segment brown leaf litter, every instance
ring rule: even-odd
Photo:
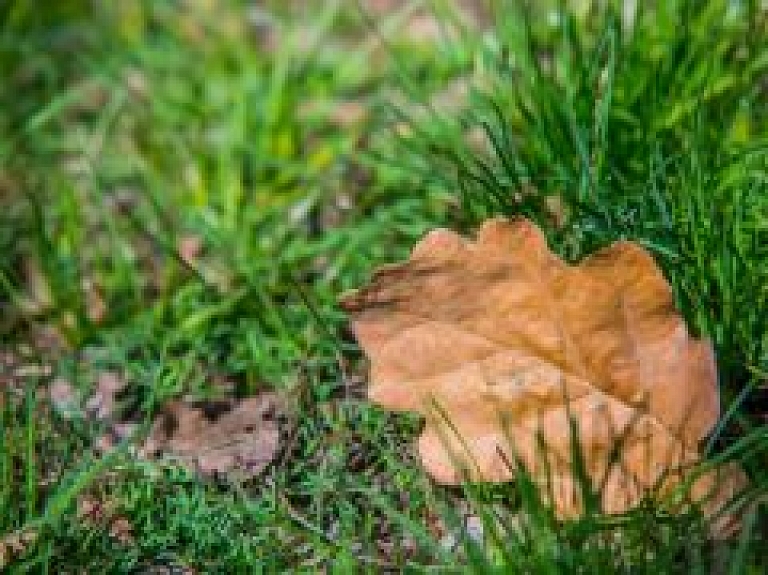
[[[277,394],[264,392],[241,400],[190,402],[181,399],[172,401],[163,408],[153,422],[149,435],[136,451],[142,457],[171,459],[205,475],[220,474],[233,474],[242,479],[252,478],[262,473],[278,454],[281,442],[280,416],[285,414],[287,407]],[[79,394],[69,381],[59,377],[51,383],[48,391],[50,402],[60,415],[67,418],[87,416],[106,425],[105,433],[97,439],[94,446],[97,451],[106,452],[113,448],[116,443],[132,437],[139,428],[139,422],[123,420],[119,408],[119,396],[126,386],[124,379],[117,372],[105,371],[98,375],[94,391],[85,402],[85,409],[81,408]]]
[[[214,418],[207,415],[204,409],[186,404],[180,401],[172,402],[157,419],[142,451],[149,455],[162,453],[206,474],[237,472],[241,476],[252,477],[261,473],[273,460],[279,448],[280,440],[280,430],[276,415],[277,406],[275,393],[264,393],[241,400],[234,408]]]

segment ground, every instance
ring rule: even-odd
[[[518,572],[765,572],[761,542],[768,533],[765,509],[756,503],[766,492],[766,374],[768,370],[768,105],[768,12],[760,2],[534,2],[251,2],[242,0],[124,3],[73,1],[41,9],[30,0],[1,3],[0,63],[5,80],[0,88],[0,335],[0,565],[14,572],[184,572],[451,570]],[[338,302],[343,293],[365,284],[379,265],[402,260],[429,229],[444,226],[470,234],[485,218],[498,214],[525,216],[541,227],[554,251],[573,263],[618,239],[633,239],[651,252],[674,290],[675,302],[693,333],[712,340],[717,356],[723,418],[703,448],[711,461],[738,462],[751,479],[741,531],[729,541],[712,541],[706,521],[698,513],[671,514],[651,501],[623,516],[596,514],[560,523],[526,480],[496,485],[439,486],[424,473],[412,443],[424,424],[416,414],[387,412],[366,399],[367,366]],[[217,434],[238,436],[237,458],[216,440]],[[255,407],[245,419],[231,416],[243,405]]]

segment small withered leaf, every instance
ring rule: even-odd
[[[223,474],[235,472],[246,478],[254,477],[260,474],[274,458],[279,448],[280,430],[275,417],[276,397],[271,393],[264,393],[241,400],[230,410],[211,418],[204,408],[192,406],[180,401],[172,402],[157,420],[144,446],[144,452],[149,455],[161,452],[205,474]]]

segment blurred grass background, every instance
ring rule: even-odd
[[[523,214],[543,226],[554,248],[573,261],[618,238],[636,239],[651,249],[665,271],[692,329],[713,339],[717,350],[726,418],[711,443],[712,452],[742,461],[752,475],[755,498],[766,490],[765,408],[768,365],[767,8],[756,0],[634,2],[410,1],[255,2],[246,0],[66,1],[0,0],[0,333],[3,343],[0,533],[36,533],[23,552],[6,551],[18,572],[43,572],[62,564],[85,572],[140,572],[168,564],[205,572],[372,569],[437,566],[508,572],[707,572],[717,560],[738,572],[762,572],[761,538],[767,535],[764,510],[752,514],[740,541],[713,546],[699,517],[665,518],[650,508],[617,523],[590,518],[562,527],[531,497],[509,485],[460,495],[433,487],[422,475],[408,447],[419,421],[382,412],[349,395],[357,353],[335,303],[340,292],[363,283],[376,265],[402,258],[426,230],[443,224],[468,231],[488,214]],[[128,383],[120,408],[126,417],[150,418],[169,398],[247,396],[264,389],[299,389],[301,410],[296,449],[254,486],[212,485],[176,468],[159,469],[119,451],[103,459],[90,454],[100,423],[62,419],[42,400],[52,379],[65,378],[85,395],[107,369]],[[130,545],[116,538],[108,525],[82,523],[77,510],[84,493],[103,501],[132,526]],[[478,546],[450,513],[457,500],[476,500],[491,543]],[[540,520],[521,534],[495,533],[500,507],[533,509]],[[454,522],[463,534],[454,550],[440,539]]]

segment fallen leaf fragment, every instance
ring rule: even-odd
[[[26,553],[28,549],[34,545],[38,537],[37,532],[29,529],[19,530],[4,534],[0,534],[0,569],[3,569],[11,564],[15,559],[19,559]]]
[[[80,414],[79,403],[79,397],[77,391],[67,379],[60,377],[56,377],[51,383],[48,390],[49,398],[54,409],[64,418],[71,418]]]
[[[556,228],[561,229],[564,227],[568,219],[568,209],[561,195],[550,195],[545,197],[544,202],[544,206],[550,219]]]
[[[110,536],[123,545],[131,545],[135,540],[133,526],[129,520],[123,517],[115,517],[112,521],[109,527],[109,532]]]
[[[244,399],[233,408],[214,419],[207,416],[202,408],[191,406],[180,401],[173,402],[156,422],[144,447],[144,452],[150,454],[162,452],[205,474],[239,472],[245,477],[254,477],[260,474],[273,459],[279,449],[280,431],[275,415],[277,402],[275,394],[263,393],[256,396]]]
[[[122,391],[125,386],[125,382],[119,374],[109,371],[105,371],[98,375],[94,392],[89,398],[86,403],[86,410],[92,415],[98,419],[103,420],[110,419],[113,415],[118,403],[117,396]]]
[[[419,442],[419,451],[426,470],[439,482],[451,484],[467,479],[499,482],[513,479],[516,471],[509,461],[520,461],[534,477],[551,482],[551,500],[560,517],[572,517],[583,512],[582,488],[574,478],[574,436],[592,486],[601,488],[602,511],[617,514],[635,506],[645,495],[669,492],[699,460],[698,444],[712,429],[720,415],[716,370],[711,343],[692,338],[674,305],[672,291],[649,253],[632,242],[617,242],[572,267],[550,251],[540,230],[527,220],[492,219],[484,224],[473,242],[447,230],[434,230],[415,246],[409,261],[377,270],[368,286],[343,298],[341,304],[351,314],[354,333],[371,361],[369,398],[386,408],[421,412],[427,421]],[[693,499],[714,492],[701,506],[710,513],[722,507],[727,494],[746,484],[744,472],[735,467],[726,471],[726,489],[713,489],[714,475],[703,475],[689,491]]]
[[[53,297],[51,288],[43,266],[38,259],[27,257],[22,260],[23,271],[26,287],[26,292],[20,299],[18,304],[24,313],[31,315],[38,315],[42,314],[53,306]]]
[[[200,236],[190,234],[181,237],[177,242],[177,249],[180,259],[188,265],[195,266],[203,250],[203,240]]]
[[[101,324],[107,316],[108,312],[108,306],[102,288],[95,282],[89,279],[82,281],[82,288],[84,296],[86,314],[89,320],[95,324]]]
[[[364,122],[368,115],[368,109],[364,102],[351,100],[341,101],[317,100],[311,100],[303,103],[299,108],[298,113],[303,119],[311,119],[316,118],[326,120],[332,124],[341,127],[352,127],[360,124]]]

